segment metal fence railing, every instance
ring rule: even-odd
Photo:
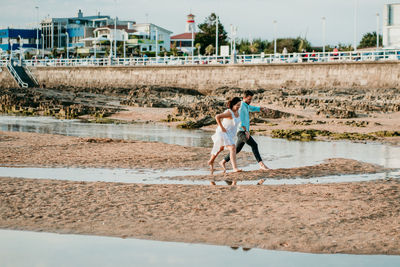
[[[190,65],[202,65],[206,64],[211,65],[234,64],[272,64],[295,63],[336,62],[374,61],[400,60],[400,50],[372,50],[370,51],[354,51],[324,52],[293,53],[285,54],[262,54],[243,55],[229,56],[190,56],[178,57],[172,56],[115,58],[81,58],[65,59],[61,58],[51,59],[32,59],[23,61],[26,66],[79,66],[146,66],[167,65],[171,66]],[[0,66],[6,66],[7,60],[0,60]]]

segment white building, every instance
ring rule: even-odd
[[[151,52],[160,51],[170,51],[170,36],[172,32],[154,24],[150,23],[143,23],[139,24],[134,24],[130,26],[135,32],[133,33],[129,33],[128,41],[127,42],[128,47],[136,46],[140,47],[140,51],[144,52],[145,51],[153,51]],[[158,42],[158,47],[156,47],[156,42]]]
[[[94,40],[105,40],[121,42],[125,42],[126,49],[132,50],[137,49],[141,52],[155,52],[170,51],[170,35],[172,32],[151,23],[139,24],[128,23],[125,25],[116,25],[116,27],[113,25],[109,25],[102,27],[96,28],[94,31]],[[93,43],[89,44],[86,44],[86,46],[93,46]],[[158,43],[158,47],[156,46],[156,42]]]
[[[400,48],[400,3],[395,4],[387,4],[384,6],[383,21],[383,44],[384,48],[390,49],[395,48]]]

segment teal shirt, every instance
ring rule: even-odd
[[[249,131],[250,123],[249,112],[260,112],[260,107],[253,106],[249,105],[243,101],[241,102],[241,106],[239,110],[239,114],[240,116],[241,122],[240,126],[239,131],[243,131],[243,127],[245,127],[247,131]]]

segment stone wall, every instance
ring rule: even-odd
[[[0,67],[0,88],[14,88],[18,87],[18,85],[16,81],[13,78],[9,72],[6,67]]]
[[[248,65],[232,65],[210,66],[206,65],[194,66],[122,67],[39,67],[31,69],[41,85],[54,88],[63,87],[108,88],[128,88],[138,85],[146,85],[167,86],[197,89],[204,91],[210,91],[220,87],[236,87],[252,89],[261,88],[267,89],[284,87],[289,88],[329,89],[336,88],[342,89],[361,88],[400,88],[400,62],[354,62],[352,63],[314,63],[292,64],[274,64],[264,65],[260,64]],[[12,79],[5,68],[2,70],[0,88],[6,88],[14,85]]]

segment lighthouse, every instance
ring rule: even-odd
[[[195,19],[194,21],[195,15],[191,14],[190,14],[188,15],[187,16],[186,31],[187,33],[196,32],[195,27]]]

